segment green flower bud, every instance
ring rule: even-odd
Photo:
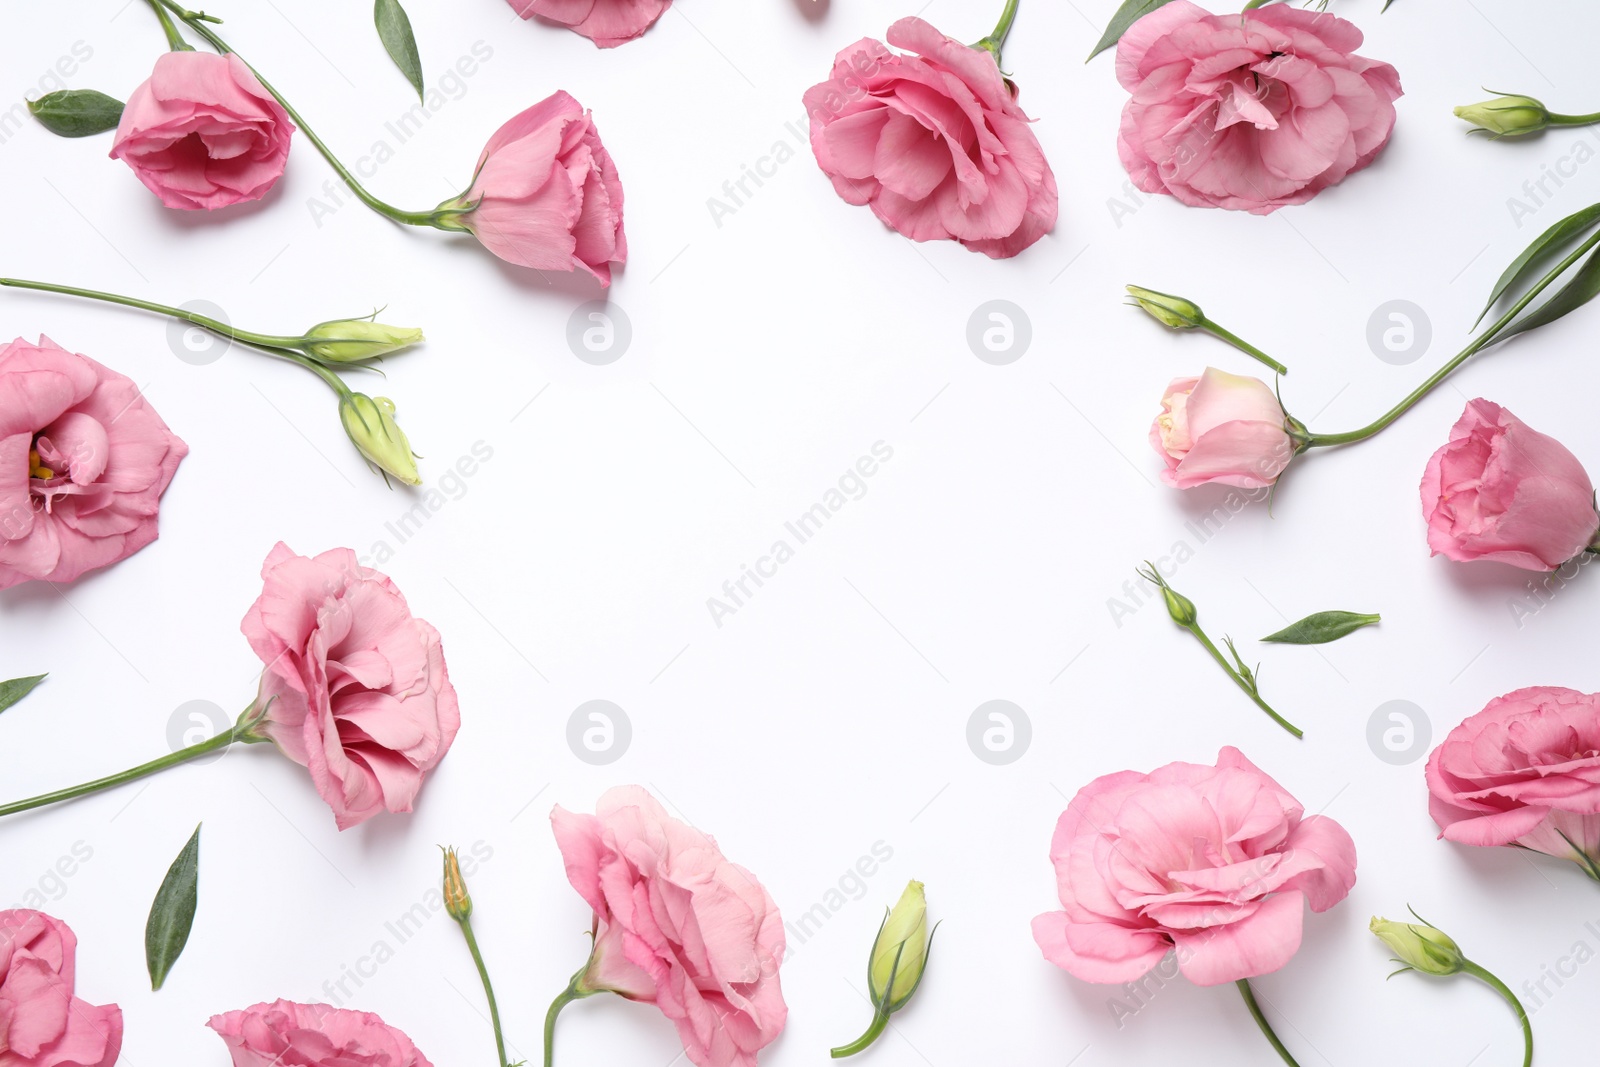
[[[1144,568],[1137,569],[1137,573],[1146,580],[1160,588],[1169,614],[1174,622],[1183,627],[1192,627],[1197,623],[1198,613],[1196,606],[1190,599],[1171,588],[1155,567],[1147,562]]]
[[[1175,329],[1197,328],[1204,324],[1205,316],[1200,307],[1187,299],[1135,286],[1129,284],[1126,289],[1139,307],[1168,327]]]
[[[1397,961],[1417,971],[1436,976],[1450,976],[1466,970],[1466,960],[1459,947],[1450,937],[1431,925],[1400,923],[1373,917],[1368,928],[1395,953]]]
[[[1456,107],[1453,114],[1478,128],[1499,136],[1518,136],[1543,130],[1552,125],[1552,115],[1538,99],[1521,95],[1508,95],[1471,105]]]
[[[424,341],[421,329],[392,327],[367,319],[350,319],[325,322],[311,328],[304,336],[304,351],[315,359],[333,363],[354,363],[393,353]]]
[[[927,925],[927,907],[923,882],[911,881],[881,927],[873,947],[869,968],[869,988],[874,1005],[891,1013],[898,1011],[908,1002],[921,981],[928,957],[930,937]]]
[[[409,485],[419,485],[421,480],[408,440],[394,418],[395,408],[391,400],[383,397],[374,398],[358,393],[348,393],[340,399],[340,417],[347,434],[363,456],[382,471]]]

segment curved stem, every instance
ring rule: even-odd
[[[1477,978],[1495,990],[1516,1012],[1523,1032],[1525,1053],[1522,1067],[1530,1067],[1533,1057],[1533,1036],[1530,1019],[1517,997],[1500,979],[1477,964],[1469,960],[1463,960],[1463,971]]]
[[[508,1062],[500,1015],[494,990],[469,917],[459,920],[459,924],[480,977],[487,999],[499,1060],[500,1067],[508,1067]]]
[[[1285,366],[1257,348],[1207,318],[1200,323],[1201,328],[1214,336],[1251,356],[1281,375],[1287,375],[1288,370]]]
[[[852,1043],[832,1049],[829,1056],[835,1059],[844,1058],[857,1054],[873,1044],[884,1031],[889,1021],[889,1013],[879,1010],[875,1014],[872,1023],[866,1032]]]
[[[1323,447],[1353,443],[1371,437],[1386,428],[1427,395],[1435,387],[1470,357],[1493,343],[1501,333],[1530,303],[1562,274],[1600,244],[1599,230],[1553,269],[1492,326],[1431,376],[1381,418],[1361,429],[1337,434],[1307,433],[1303,448]]]
[[[1247,979],[1240,979],[1236,984],[1254,1020],[1263,1034],[1288,1067],[1300,1067],[1270,1026],[1257,1002]]]
[[[1001,16],[993,31],[974,46],[988,51],[994,56],[997,66],[1000,64],[1002,47],[1014,21],[1019,5],[1019,0],[1006,0],[1006,4]]]
[[[283,108],[304,136],[309,140],[356,196],[371,209],[399,223],[417,226],[434,226],[440,217],[437,211],[407,211],[386,203],[368,191],[338,159],[283,95],[274,88],[255,68],[250,67],[263,86]],[[153,0],[173,13],[220,53],[239,55],[205,23],[215,20],[201,13],[190,11],[171,0]]]
[[[172,21],[166,9],[161,6],[157,0],[146,0],[154,10],[166,37],[171,51],[193,51],[192,46],[188,44]]]
[[[585,971],[580,971],[572,980],[567,987],[552,1003],[547,1013],[544,1028],[544,1067],[553,1067],[553,1045],[556,1022],[560,1013],[568,1004],[592,995],[598,990],[582,990],[579,983]]]
[[[1561,126],[1582,126],[1600,123],[1600,112],[1584,115],[1574,115],[1550,114],[1547,119],[1552,125]]]
[[[1235,682],[1238,687],[1262,710],[1268,714],[1275,722],[1298,739],[1303,739],[1303,732],[1279,714],[1263,700],[1250,684],[1241,677],[1235,667],[1225,657],[1198,625],[1191,625],[1188,629]]]
[[[228,339],[267,348],[296,348],[303,342],[303,338],[261,334],[237,329],[210,317],[171,306],[105,292],[49,283],[10,278],[0,278],[0,286],[80,297],[149,311],[192,323]]]

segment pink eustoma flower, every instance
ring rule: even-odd
[[[1060,818],[1050,850],[1063,909],[1034,919],[1033,936],[1047,959],[1084,981],[1107,984],[1137,981],[1174,949],[1179,970],[1197,985],[1217,985],[1272,972],[1284,966],[1300,946],[1304,909],[1323,912],[1346,898],[1355,882],[1356,856],[1353,841],[1341,825],[1324,816],[1306,817],[1297,800],[1232,747],[1222,749],[1215,767],[1175,762],[1148,774],[1126,771],[1097,779],[1079,791]]]
[[[126,558],[157,539],[160,502],[188,448],[169,429],[132,380],[42,337],[37,345],[18,339],[0,350],[0,590],[32,580],[60,583]]]
[[[127,163],[139,178],[169,209],[212,210],[263,197],[283,175],[294,127],[286,112],[243,61],[234,55],[181,51],[165,53],[158,59],[152,76],[129,97],[116,132],[111,156]]]
[[[226,1043],[234,1067],[433,1067],[405,1034],[373,1014],[333,1008],[322,1004],[301,1004],[280,1000],[212,1017],[208,1025]]]
[[[123,1017],[117,1005],[93,1006],[75,995],[76,937],[64,922],[34,910],[0,911],[0,1067],[113,1067],[119,1056],[123,1035]]]
[[[1145,192],[1170,194],[1187,205],[1218,207],[1267,214],[1285,205],[1300,204],[1371,163],[1387,144],[1396,120],[1394,101],[1403,94],[1395,68],[1354,54],[1364,37],[1353,24],[1322,11],[1307,10],[1293,4],[1274,4],[1244,12],[1213,15],[1187,0],[1173,0],[1135,22],[1118,42],[1116,77],[1132,95],[1123,112],[1118,142],[1120,159],[1137,186]]]
[[[1198,378],[1173,379],[1162,398],[1162,410],[1153,423],[1148,437],[1154,449],[1166,462],[1160,476],[1165,484],[1182,490],[1213,482],[1249,489],[1271,486],[1293,458],[1295,445],[1287,430],[1285,413],[1272,389],[1258,379],[1209,368]]]
[[[361,565],[350,549],[335,549],[312,558],[300,557],[280,542],[263,565],[264,592],[244,618],[241,629],[264,664],[255,710],[266,717],[251,732],[273,742],[289,758],[308,768],[319,795],[329,804],[342,831],[384,812],[409,813],[426,777],[446,755],[461,725],[457,697],[449,678],[438,632],[431,625],[413,616],[403,595],[385,575]]]
[[[878,41],[865,38],[837,53],[829,79],[807,90],[803,99],[810,121],[810,142],[817,162],[846,203],[868,206],[887,226],[916,241],[950,239],[997,259],[1015,256],[1053,229],[1058,214],[1056,180],[1026,116],[991,53],[949,38],[919,18],[903,18],[889,28],[886,42],[911,54],[894,54]]]
[[[1483,399],[1470,400],[1448,440],[1429,460],[1420,489],[1431,551],[1457,561],[1493,560],[1534,571],[1552,571],[1592,547],[1600,531],[1600,512],[1596,511],[1594,486],[1579,460],[1562,443],[1529,427],[1503,407]]]
[[[522,19],[543,18],[561,24],[590,39],[600,48],[612,48],[642,36],[671,5],[672,0],[507,0]]]

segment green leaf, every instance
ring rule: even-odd
[[[375,23],[383,44],[390,57],[416,90],[420,99],[424,98],[424,91],[420,59],[410,20],[398,0],[375,0]]]
[[[1329,611],[1313,614],[1261,639],[1266,642],[1307,645],[1327,643],[1341,638],[1363,627],[1378,623],[1382,618],[1377,614],[1360,614],[1343,611]]]
[[[1539,306],[1535,311],[1506,328],[1495,340],[1497,344],[1510,337],[1548,324],[1576,310],[1600,294],[1600,251],[1592,252],[1563,287],[1552,297]]]
[[[190,934],[197,905],[200,831],[198,827],[169,869],[155,898],[146,926],[145,941],[147,964],[153,990],[159,990],[185,947]]]
[[[1116,44],[1132,24],[1144,16],[1165,5],[1171,0],[1126,0],[1113,16],[1104,33],[1088,57],[1089,61]]]
[[[115,129],[119,123],[125,105],[114,98],[94,90],[59,90],[27,102],[28,109],[45,128],[60,136],[73,138],[89,136]]]
[[[22,700],[49,675],[42,674],[37,676],[18,678],[0,682],[0,712],[3,712]]]
[[[1529,280],[1541,268],[1557,257],[1600,220],[1600,204],[1595,204],[1559,221],[1539,236],[1501,275],[1474,327],[1481,322],[1498,300],[1517,284]]]

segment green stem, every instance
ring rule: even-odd
[[[252,743],[263,739],[251,733],[257,722],[247,712],[237,725],[221,734],[192,746],[121,773],[98,779],[79,786],[61,790],[0,806],[0,817],[22,812],[92,794],[138,780],[239,743]]]
[[[508,1062],[500,1015],[495,994],[487,968],[471,925],[470,917],[457,920],[481,979],[486,995],[498,1053],[500,1067],[508,1067]]]
[[[1206,649],[1212,657],[1228,674],[1242,691],[1246,693],[1259,708],[1265,712],[1279,725],[1298,739],[1303,739],[1303,731],[1298,728],[1284,718],[1265,702],[1251,684],[1247,683],[1197,624],[1193,624],[1186,627]]]
[[[80,297],[149,311],[192,323],[230,340],[273,349],[297,348],[305,338],[260,334],[236,329],[227,324],[203,315],[178,308],[138,299],[104,292],[49,283],[9,278],[0,278],[0,286]]]
[[[1287,375],[1288,370],[1285,366],[1257,348],[1207,318],[1201,321],[1200,326],[1209,333],[1251,356],[1281,375]]]
[[[881,1009],[876,1011],[871,1025],[865,1033],[852,1043],[832,1049],[830,1054],[831,1058],[838,1059],[852,1056],[866,1049],[878,1039],[887,1027],[890,1015]]]
[[[1301,449],[1349,444],[1372,437],[1386,428],[1427,395],[1435,387],[1470,357],[1493,343],[1505,328],[1563,273],[1600,244],[1599,230],[1544,277],[1491,327],[1448,362],[1381,418],[1361,429],[1337,434],[1306,433]]]
[[[1019,0],[1006,0],[1006,4],[1001,16],[992,32],[973,46],[991,52],[998,66],[1001,61],[1001,50],[1013,23],[1019,7]]]
[[[146,0],[154,10],[166,37],[171,51],[194,51],[193,47],[184,39],[171,19],[166,9],[161,6],[157,0]]]
[[[416,226],[436,226],[462,212],[407,211],[386,203],[367,190],[339,160],[284,96],[273,87],[255,68],[250,67],[263,86],[283,108],[301,132],[313,145],[357,197],[371,209],[399,223]],[[153,0],[172,12],[220,53],[239,55],[205,23],[217,20],[200,12],[189,11],[172,0]]]
[[[1525,1049],[1523,1067],[1530,1067],[1533,1057],[1533,1034],[1529,1017],[1515,994],[1497,977],[1471,960],[1463,960],[1463,971],[1488,985],[1498,993],[1516,1013],[1522,1029]]]
[[[1265,1037],[1289,1067],[1300,1067],[1270,1026],[1257,1002],[1247,979],[1239,979],[1236,984],[1252,1017]]]
[[[1551,125],[1562,126],[1582,126],[1600,123],[1600,112],[1584,115],[1575,115],[1549,114],[1548,119]]]
[[[573,977],[567,988],[553,1001],[547,1013],[544,1028],[544,1067],[553,1067],[554,1057],[553,1045],[556,1022],[561,1011],[570,1003],[590,996],[600,991],[582,988],[580,984],[587,968]]]

